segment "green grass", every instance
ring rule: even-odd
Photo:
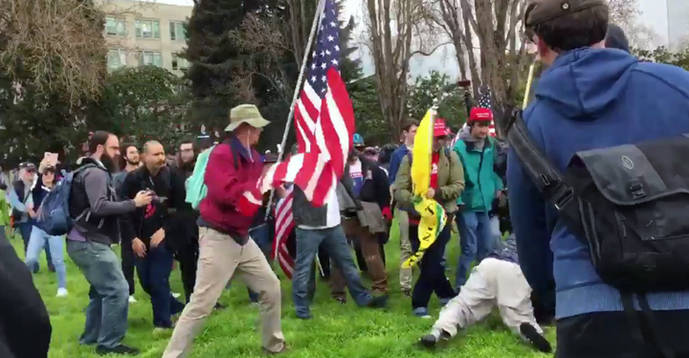
[[[495,358],[500,357],[544,357],[548,355],[537,353],[508,331],[495,312],[485,321],[467,330],[446,345],[431,352],[420,348],[415,342],[433,325],[433,320],[423,320],[412,316],[410,299],[400,295],[397,265],[399,254],[399,244],[394,239],[386,245],[390,290],[389,306],[384,311],[357,307],[351,300],[343,306],[330,299],[328,284],[319,279],[315,302],[312,306],[313,320],[303,321],[296,318],[291,298],[291,282],[282,277],[282,326],[290,350],[284,357],[316,358],[331,357],[392,357],[396,358],[449,357]],[[257,331],[258,309],[250,305],[244,284],[238,283],[223,294],[221,301],[229,306],[225,309],[215,313],[208,319],[200,335],[196,338],[191,357],[264,357],[260,345],[260,335]],[[78,339],[84,324],[84,309],[88,301],[88,284],[71,260],[66,255],[69,294],[68,298],[55,298],[57,284],[55,274],[47,271],[44,257],[41,263],[41,272],[33,278],[48,308],[53,329],[49,358],[97,357],[94,347],[79,346]],[[128,332],[124,342],[142,349],[141,357],[160,357],[169,338],[152,338],[152,316],[149,298],[141,288],[137,286],[136,297],[139,302],[130,306]],[[454,268],[458,255],[458,240],[454,238],[448,248],[449,267]],[[183,292],[178,269],[171,274],[171,284],[174,292]],[[432,315],[436,318],[440,308],[434,296],[429,306]],[[11,241],[22,258],[21,240],[16,238]],[[552,343],[555,339],[554,328],[546,328],[547,336]],[[455,275],[452,268],[450,276]]]

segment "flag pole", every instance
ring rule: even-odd
[[[287,138],[290,130],[294,114],[294,110],[299,94],[299,90],[302,86],[309,55],[309,50],[311,49],[323,11],[325,0],[319,0],[307,43],[302,60],[300,72],[297,81],[285,127],[285,128],[278,153],[278,157],[277,161],[280,162],[284,157]],[[270,214],[270,208],[274,199],[275,191],[271,189],[265,218],[268,218]]]

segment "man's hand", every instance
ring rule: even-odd
[[[165,239],[165,233],[164,229],[160,228],[155,232],[151,238],[150,244],[151,248],[155,248],[159,246],[161,242]]]
[[[151,203],[153,198],[152,193],[149,191],[139,191],[134,199],[135,205],[138,208],[145,206]]]
[[[429,188],[426,194],[426,198],[431,199],[433,199],[434,198],[436,193],[434,189],[433,188]]]
[[[28,211],[28,213],[30,217],[35,219],[38,216],[36,212],[31,208],[29,208]]]
[[[144,258],[146,255],[146,247],[142,240],[138,238],[134,238],[131,243],[133,252],[134,252],[136,256],[140,258]]]

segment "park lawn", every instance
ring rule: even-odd
[[[358,308],[350,298],[347,304],[341,305],[330,298],[327,283],[319,279],[315,302],[312,306],[313,320],[303,321],[296,318],[291,297],[291,283],[279,272],[282,282],[282,326],[290,351],[282,356],[286,358],[361,357],[392,357],[396,358],[449,357],[495,358],[506,357],[547,357],[548,355],[537,353],[510,332],[502,323],[496,311],[485,321],[463,332],[455,339],[431,352],[416,345],[418,338],[429,330],[435,320],[423,320],[412,315],[410,299],[399,294],[398,268],[399,246],[394,237],[386,246],[388,274],[391,291],[387,309],[381,310]],[[260,335],[257,331],[258,319],[258,307],[250,305],[245,286],[239,282],[223,293],[220,301],[228,305],[226,309],[214,312],[207,321],[200,335],[196,338],[191,357],[265,357],[260,344]],[[94,347],[79,346],[78,341],[85,319],[83,311],[88,302],[88,284],[66,254],[69,297],[55,298],[57,283],[55,274],[47,271],[44,256],[41,262],[41,272],[33,276],[34,280],[46,304],[51,317],[52,331],[50,358],[97,357]],[[140,357],[161,357],[169,337],[153,338],[152,316],[149,297],[138,285],[135,297],[140,301],[130,306],[128,331],[124,342],[142,350]],[[453,277],[459,250],[456,236],[448,246],[449,277]],[[171,274],[171,284],[174,292],[183,292],[178,269]],[[432,315],[437,318],[439,307],[435,296],[429,306]],[[12,242],[19,255],[23,258],[21,239],[15,237]],[[552,345],[555,340],[555,329],[550,327],[545,330]]]

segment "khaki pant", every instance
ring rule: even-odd
[[[411,291],[412,287],[413,275],[411,268],[402,268],[401,264],[407,260],[412,254],[412,247],[409,238],[409,227],[408,212],[399,209],[395,209],[394,215],[395,215],[399,224],[400,254],[400,287],[402,290]]]
[[[372,281],[372,292],[377,295],[386,294],[388,290],[387,283],[387,274],[382,258],[380,245],[376,237],[371,233],[367,227],[362,227],[357,217],[350,219],[343,219],[342,224],[345,233],[348,238],[355,238],[359,240],[362,252],[367,268],[369,276]],[[340,271],[336,269],[331,276],[331,292],[334,297],[345,297],[345,281]]]
[[[270,352],[280,352],[284,346],[284,338],[281,328],[281,298],[280,283],[258,246],[251,240],[242,247],[229,236],[208,228],[199,228],[199,243],[200,249],[196,282],[190,301],[186,306],[176,326],[171,339],[163,355],[164,358],[183,357],[189,353],[194,338],[199,332],[205,320],[209,316],[226,285],[237,271],[241,280],[254,292],[258,292],[262,329],[262,346]]]
[[[519,327],[523,323],[529,323],[542,335],[542,330],[536,322],[530,298],[531,290],[518,264],[492,258],[486,258],[476,267],[475,267],[468,280],[462,288],[459,295],[454,298],[443,308],[437,321],[433,327],[432,333],[439,337],[441,329],[454,337],[460,329],[464,329],[488,316],[494,307],[498,307],[500,314],[505,325],[516,334],[520,335]]]

